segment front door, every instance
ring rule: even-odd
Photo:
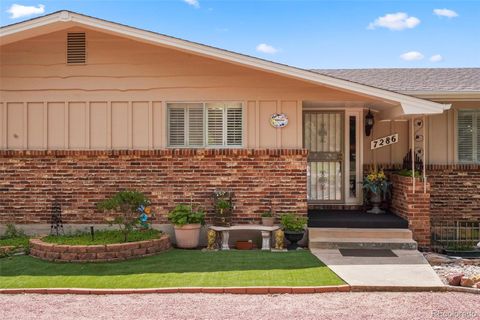
[[[344,113],[340,111],[304,111],[303,117],[304,125],[304,148],[309,149],[308,162],[308,183],[307,187],[308,193],[308,201],[312,203],[342,203],[344,200],[344,187],[345,179],[343,174],[344,162]]]

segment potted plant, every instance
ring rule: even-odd
[[[179,248],[195,248],[199,246],[200,231],[201,227],[204,223],[205,213],[200,210],[194,210],[191,205],[181,204],[175,207],[168,215],[168,220],[173,223],[175,233],[176,243]]]
[[[380,205],[383,199],[385,199],[390,190],[391,182],[389,182],[386,176],[382,170],[378,171],[373,171],[365,177],[363,183],[363,187],[365,190],[373,207],[371,210],[367,211],[368,213],[379,214],[384,213],[384,211],[380,209]]]
[[[307,218],[291,213],[281,215],[281,223],[283,227],[285,236],[290,243],[287,249],[294,250],[298,248],[298,242],[303,238],[304,234],[305,227],[307,222]]]
[[[262,225],[269,226],[273,226],[275,221],[275,219],[271,211],[261,213]]]

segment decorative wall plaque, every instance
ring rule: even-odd
[[[277,128],[281,128],[287,126],[288,122],[288,116],[282,113],[276,113],[271,115],[270,123],[273,127]]]

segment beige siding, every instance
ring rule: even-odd
[[[7,147],[13,149],[21,149],[27,147],[26,138],[26,128],[24,123],[26,114],[25,107],[25,103],[7,103]]]
[[[364,164],[371,164],[375,162],[378,164],[383,164],[392,163],[397,164],[402,163],[403,158],[409,150],[409,121],[383,121],[375,123],[373,131],[370,137],[364,136]],[[374,150],[370,150],[370,142],[381,137],[390,135],[398,132],[399,136],[399,142],[389,146]],[[362,135],[365,129],[362,128]]]
[[[0,148],[63,149],[117,149],[134,148],[139,149],[162,148],[166,147],[165,102],[183,101],[242,101],[245,109],[245,146],[254,148],[265,147],[297,148],[302,146],[301,101],[373,101],[365,97],[232,64],[93,31],[87,29],[87,63],[83,65],[69,66],[65,64],[66,37],[67,31],[83,31],[79,28],[56,32],[6,45],[0,47],[1,79]],[[289,125],[282,129],[274,129],[269,122],[270,115],[276,112],[284,112],[289,118]]]
[[[429,163],[436,164],[451,164],[456,163],[458,159],[457,154],[456,132],[457,128],[456,123],[457,114],[458,110],[463,109],[475,108],[480,109],[480,101],[478,102],[452,102],[452,108],[442,114],[428,117],[427,126],[427,151],[426,155]]]

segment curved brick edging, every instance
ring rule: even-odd
[[[30,293],[41,294],[95,294],[99,295],[112,294],[136,294],[159,293],[214,293],[218,294],[222,293],[239,294],[304,294],[321,293],[344,292],[350,292],[352,288],[348,285],[340,285],[336,286],[304,287],[190,287],[168,288],[156,288],[134,289],[101,289],[61,288],[51,288],[47,289],[41,288],[13,289],[0,289],[0,294],[26,294]]]
[[[171,245],[170,240],[168,235],[163,235],[159,238],[150,240],[115,244],[99,245],[61,245],[45,242],[40,239],[30,239],[30,247],[31,245],[30,255],[48,261],[71,262],[103,262],[118,261],[147,256],[170,249]]]

